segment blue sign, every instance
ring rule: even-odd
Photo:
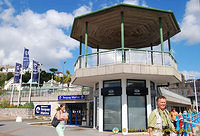
[[[20,74],[21,68],[21,64],[17,63],[16,63],[14,77],[14,83],[19,83],[20,82],[19,78],[20,80]]]
[[[72,100],[81,99],[85,99],[85,95],[60,95],[59,97],[58,95],[58,100]]]
[[[23,69],[28,69],[29,65],[29,49],[25,48],[24,47],[24,52],[23,65]]]
[[[51,105],[37,105],[35,108],[35,115],[37,115],[50,116],[51,114]]]
[[[37,82],[38,80],[38,62],[37,62],[33,60],[33,82]]]

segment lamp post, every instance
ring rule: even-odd
[[[194,88],[195,94],[195,99],[197,114],[198,112],[198,103],[197,96],[196,85],[195,76],[190,76],[193,77]]]
[[[64,66],[66,62],[65,60],[63,63],[63,70],[62,83],[62,88],[63,90],[64,78]]]
[[[196,85],[195,81],[196,82],[194,77],[194,84],[195,96],[196,108],[198,114],[199,109],[198,111],[198,104],[197,95],[196,89]]]

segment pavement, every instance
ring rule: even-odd
[[[50,121],[41,120],[31,119],[22,120],[22,122],[16,122],[16,117],[9,117],[5,115],[0,115],[0,136],[57,136],[56,129],[47,123]],[[78,135],[85,136],[114,136],[114,135],[112,132],[98,132],[98,130],[97,129],[82,127],[67,125],[65,131],[65,136],[80,136]],[[133,133],[127,135],[136,136],[148,136],[148,133],[144,134],[144,133]],[[115,134],[115,135],[122,136],[123,136],[120,132],[119,134]],[[46,125],[45,123],[46,121]]]
[[[56,130],[54,127],[46,125],[33,125],[27,124],[31,122],[27,120],[25,121],[18,123],[14,121],[0,121],[0,136],[57,136]],[[103,133],[98,132],[98,130],[92,128],[88,128],[73,126],[66,126],[65,132],[65,136],[79,136],[77,135],[86,136],[113,136],[115,135],[111,132],[101,132]],[[133,134],[139,136],[144,136],[144,134]],[[123,136],[122,134],[118,134],[116,135]]]
[[[16,117],[9,117],[5,115],[0,115],[0,136],[57,136],[56,129],[49,124],[47,124],[51,121],[40,120],[36,119],[28,119],[24,120],[21,122],[16,122]],[[124,136],[120,133],[118,134],[114,134],[111,132],[98,132],[98,130],[91,128],[81,127],[77,126],[67,125],[65,131],[65,136],[80,136],[78,135],[85,136],[114,136],[118,135],[119,136]],[[129,133],[128,136],[147,136],[150,134],[146,133]],[[197,134],[197,136],[200,136],[200,135]]]

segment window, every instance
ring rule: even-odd
[[[104,81],[103,86],[104,88],[109,87],[121,87],[121,80],[107,80],[109,81]]]
[[[96,104],[95,113],[95,126],[98,130],[99,126],[99,83],[98,81],[95,85],[95,106]]]
[[[95,97],[96,101],[96,106],[95,117],[96,115],[95,120],[95,125],[97,126],[95,126],[98,130],[99,126],[99,97]]]
[[[98,97],[99,93],[99,83],[96,83],[95,86],[95,94],[94,95]]]
[[[129,125],[129,129],[145,129],[146,127],[146,104],[145,100],[146,102],[146,97],[144,96],[128,96],[128,113],[129,123],[128,123]]]
[[[156,107],[156,100],[155,96],[157,96],[157,93],[155,89],[155,83],[151,81],[150,83],[151,95],[151,103],[152,109],[153,111]]]
[[[127,82],[127,87],[131,87],[129,86],[137,88],[143,87],[146,87],[146,83],[145,80],[136,80],[128,79]]]
[[[103,106],[104,108],[104,130],[112,130],[114,126],[115,127],[118,127],[121,132],[121,96],[117,96],[115,95],[113,96],[104,96]],[[116,88],[120,88],[121,86],[121,80],[106,80],[108,81],[104,81],[103,84],[104,89],[111,88],[112,88],[112,87],[116,89],[111,90],[114,91],[118,90]]]
[[[121,132],[121,96],[105,96],[104,99],[104,130],[112,130],[113,127],[118,127]]]
[[[145,129],[147,125],[146,121],[147,117],[146,112],[146,96],[128,96],[128,128],[131,129]],[[134,90],[136,88],[146,88],[146,81],[144,80],[140,80],[128,79],[127,82],[127,87],[129,87],[133,89]]]

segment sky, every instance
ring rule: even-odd
[[[194,76],[196,78],[200,78],[200,35],[200,0],[0,0],[0,65],[4,65],[8,64],[13,65],[17,62],[22,63],[24,47],[29,49],[30,58],[36,60],[42,64],[43,69],[47,70],[52,67],[57,69],[62,72],[63,66],[65,70],[69,70],[73,74],[74,70],[74,66],[79,54],[79,42],[71,38],[70,37],[71,30],[73,23],[74,17],[79,16],[94,11],[120,3],[124,3],[173,11],[173,12],[182,31],[171,39],[171,43],[174,57],[178,63],[178,71],[186,75],[186,78],[190,78],[189,75]],[[64,66],[63,61],[67,61]]]

